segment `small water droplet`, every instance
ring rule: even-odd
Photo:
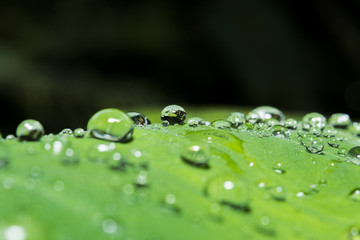
[[[234,127],[236,128],[245,123],[246,119],[245,118],[245,114],[243,113],[237,112],[233,112],[228,116],[227,121],[231,122]]]
[[[340,148],[338,151],[338,155],[344,157],[345,157],[348,151],[348,150],[344,148]]]
[[[309,134],[311,134],[318,137],[321,136],[322,132],[320,128],[316,127],[311,127],[309,130]]]
[[[329,138],[327,142],[328,142],[329,146],[336,148],[338,148],[340,143],[339,139],[336,137],[333,137]]]
[[[306,135],[301,138],[301,142],[306,148],[308,152],[315,154],[320,154],[324,148],[324,146],[322,143],[322,139],[311,135]]]
[[[346,156],[347,157],[347,161],[356,165],[360,165],[360,146],[356,146],[349,150],[349,151]]]
[[[126,142],[131,139],[134,127],[134,123],[131,119],[127,114],[117,109],[103,109],[92,116],[89,121],[86,129],[90,132],[91,136],[103,140],[117,142]]]
[[[259,115],[257,113],[253,112],[248,112],[250,113],[246,114],[245,118],[247,123],[255,124],[259,122],[261,121],[259,120],[261,120]]]
[[[251,110],[251,113],[254,113],[258,115],[261,121],[265,121],[267,119],[275,119],[280,122],[284,122],[285,118],[284,114],[278,109],[270,106],[261,106]]]
[[[202,144],[189,144],[191,145],[185,147],[181,152],[181,157],[183,161],[193,166],[201,168],[209,168],[208,162],[209,162],[210,157],[209,150],[207,146]]]
[[[337,131],[334,127],[330,126],[326,126],[323,130],[323,136],[327,138],[334,137],[336,136],[337,132]]]
[[[350,240],[359,240],[360,238],[360,228],[356,226],[352,226],[354,227],[351,227],[347,235],[347,239]]]
[[[348,114],[342,113],[335,113],[334,115],[333,113],[329,119],[329,125],[330,125],[337,128],[346,128],[351,124],[351,120]]]
[[[273,199],[279,201],[285,201],[286,199],[286,193],[285,189],[281,186],[277,186],[270,188],[270,194]]]
[[[246,131],[250,131],[254,129],[254,124],[249,122],[248,122],[244,124],[239,127],[239,130]]]
[[[151,122],[148,118],[148,117],[141,113],[137,112],[126,112],[127,115],[133,120],[135,125],[147,125],[151,124]]]
[[[273,167],[274,172],[278,174],[282,174],[286,173],[286,171],[283,165],[284,164],[277,162],[279,163],[275,163]]]
[[[73,135],[77,138],[81,138],[84,137],[85,133],[86,133],[84,129],[82,128],[76,128],[74,131]]]
[[[26,233],[23,227],[21,226],[13,225],[8,227],[7,227],[4,232],[5,240],[25,240],[26,238]]]
[[[170,193],[166,195],[165,198],[165,202],[170,205],[175,204],[176,200],[176,196],[173,194]]]
[[[360,136],[360,123],[358,122],[354,122],[350,127],[350,131],[356,136]]]
[[[211,126],[215,127],[215,128],[224,130],[225,129],[230,129],[232,127],[232,123],[226,120],[220,119],[216,120],[211,123]]]
[[[12,134],[8,134],[10,135],[7,135],[5,139],[8,141],[16,140],[16,137]]]
[[[44,129],[40,122],[35,120],[29,119],[27,120],[25,120],[19,124],[16,130],[16,134],[20,141],[38,141],[44,134]]]
[[[221,204],[230,206],[234,209],[249,212],[250,210],[248,206],[249,197],[247,185],[243,179],[239,176],[231,173],[223,173],[209,179],[206,184],[205,191],[205,195],[218,202]]]
[[[199,117],[191,117],[187,122],[190,127],[196,127],[201,125],[205,125],[205,120]]]
[[[298,122],[297,121],[297,120],[290,118],[288,120],[287,118],[284,124],[284,125],[286,128],[294,130],[297,129]]]
[[[53,185],[53,189],[57,192],[62,192],[64,190],[65,186],[65,185],[62,181],[58,180],[59,181],[55,181]]]
[[[148,185],[148,175],[147,171],[141,170],[143,171],[141,171],[135,176],[134,183],[135,183],[137,187],[144,187]]]
[[[107,219],[105,220],[104,220],[102,224],[102,228],[105,233],[112,234],[116,232],[118,227],[118,225],[115,220],[111,219]]]
[[[360,202],[360,188],[357,188],[353,190],[349,193],[349,198],[354,201],[359,202]]]
[[[62,130],[59,134],[61,136],[72,136],[73,135],[73,131],[69,128],[66,128]]]
[[[184,124],[186,119],[186,114],[185,110],[181,106],[175,105],[169,105],[162,110],[161,115],[161,121],[164,126],[179,124],[180,125]]]
[[[289,138],[290,133],[288,129],[281,125],[276,125],[274,126],[273,126],[270,130],[273,136],[274,136],[281,139],[285,139]]]
[[[303,192],[298,192],[297,194],[296,192],[296,197],[301,198],[305,196],[305,193]]]
[[[319,113],[313,112],[314,113],[309,113],[304,116],[302,120],[304,124],[308,124],[311,127],[317,127],[321,129],[325,128],[326,124],[326,119],[323,115]]]

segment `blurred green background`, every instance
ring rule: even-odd
[[[45,0],[30,1],[2,0],[0,4],[0,93],[2,114],[0,131],[4,134],[14,133],[17,125],[26,118],[34,118],[42,122],[47,132],[57,132],[66,127],[85,127],[90,116],[101,108],[116,107],[125,110],[135,110],[147,107],[158,107],[159,111],[168,104],[178,104],[185,107],[209,105],[254,107],[260,105],[272,105],[284,111],[298,111],[303,112],[316,111],[328,114],[335,112],[348,112],[352,118],[360,118],[359,90],[360,86],[360,0],[319,0],[287,1],[283,0],[195,1],[150,1],[130,0],[126,1],[74,0],[51,1]]]

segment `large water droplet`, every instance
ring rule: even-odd
[[[211,123],[211,127],[212,126],[219,129],[230,129],[232,126],[231,122],[225,120],[219,119],[220,120],[216,120]]]
[[[320,154],[324,148],[324,146],[322,143],[322,139],[311,135],[306,135],[301,138],[301,142],[306,148],[308,152],[315,154]]]
[[[261,121],[265,121],[266,119],[270,119],[272,118],[278,120],[279,122],[283,122],[285,120],[285,116],[284,115],[281,111],[276,108],[269,106],[261,106],[251,110],[251,113],[255,113],[259,116]]]
[[[131,139],[134,127],[134,122],[123,112],[117,109],[105,109],[98,112],[90,118],[87,127],[88,131],[90,131],[91,136],[102,140],[120,142],[125,142]]]
[[[148,117],[141,113],[137,112],[126,112],[127,115],[133,120],[135,125],[147,125],[151,124],[150,119],[149,121]]]
[[[40,139],[44,134],[44,129],[40,122],[35,120],[29,119],[30,120],[25,120],[18,125],[16,132],[16,134],[20,141],[36,141]]]
[[[349,151],[346,156],[347,157],[347,161],[356,165],[360,165],[360,146],[356,146],[349,150]]]
[[[161,121],[164,126],[179,124],[180,125],[184,124],[186,119],[186,114],[185,110],[181,106],[175,105],[169,105],[162,110],[161,115]]]
[[[202,144],[191,144],[191,145],[184,148],[181,153],[181,157],[183,161],[193,166],[201,168],[209,168],[208,162],[210,157],[209,150],[207,146]]]
[[[250,210],[248,206],[249,196],[247,185],[243,179],[239,176],[232,173],[223,173],[209,179],[206,184],[205,191],[205,195],[216,201],[218,201],[220,204],[227,205],[235,209],[247,212]]]
[[[245,123],[246,119],[245,118],[245,114],[238,112],[233,112],[228,116],[227,121],[231,122],[234,127],[236,128]]]
[[[314,113],[309,113],[304,116],[302,120],[305,125],[307,124],[311,127],[317,127],[321,129],[325,128],[326,124],[326,119],[323,115],[319,113],[313,112]]]
[[[351,120],[348,114],[342,113],[335,113],[334,115],[333,113],[329,119],[329,125],[330,125],[337,128],[346,128],[351,124]]]

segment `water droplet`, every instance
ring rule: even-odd
[[[351,124],[351,120],[348,114],[342,113],[335,113],[334,115],[333,113],[329,119],[329,125],[330,125],[337,128],[346,128]]]
[[[249,195],[247,185],[243,179],[239,176],[232,173],[223,173],[209,179],[206,184],[205,191],[205,195],[218,202],[221,204],[230,206],[234,209],[243,211],[247,212],[251,210],[248,208]]]
[[[311,127],[309,130],[309,134],[311,134],[318,137],[322,135],[321,134],[322,132],[320,128],[316,127]]]
[[[326,126],[323,130],[323,136],[327,138],[333,137],[336,136],[337,132],[337,131],[334,127],[330,126]]]
[[[346,156],[347,157],[347,161],[356,165],[360,165],[360,146],[356,146],[349,150],[349,151]]]
[[[249,131],[253,130],[255,126],[254,125],[253,123],[248,122],[244,124],[239,127],[240,130],[245,131]]]
[[[301,138],[301,142],[306,148],[308,152],[315,154],[320,154],[324,148],[324,146],[322,143],[322,139],[311,135],[306,135]]]
[[[287,139],[289,137],[290,133],[288,129],[281,125],[277,125],[273,126],[270,130],[270,131],[272,134],[274,136],[281,139]]]
[[[44,134],[44,129],[40,122],[35,120],[29,119],[27,120],[25,120],[19,124],[16,130],[16,134],[20,141],[36,141],[40,139]]]
[[[58,180],[59,181],[55,181],[53,185],[53,189],[57,192],[62,192],[64,190],[65,186],[65,185],[62,181]]]
[[[356,136],[360,136],[360,123],[358,122],[354,122],[350,127],[350,131]]]
[[[125,142],[131,139],[134,127],[134,122],[123,112],[117,109],[105,109],[98,112],[91,117],[88,123],[87,128],[90,132],[91,136],[102,140],[118,142]]]
[[[73,131],[75,132],[73,133],[75,137],[80,138],[84,137],[85,133],[84,129],[82,128],[77,128]]]
[[[105,233],[112,234],[116,232],[118,227],[116,221],[112,219],[108,219],[104,220],[102,224],[102,228]]]
[[[147,125],[151,124],[151,122],[148,118],[148,117],[142,114],[143,113],[135,112],[126,112],[127,115],[133,120],[135,125]]]
[[[277,186],[270,188],[270,194],[273,199],[279,201],[285,201],[286,199],[286,193],[285,189],[281,186]]]
[[[66,128],[62,130],[59,134],[61,136],[72,136],[73,135],[73,131],[69,128]]]
[[[232,126],[231,122],[230,122],[226,120],[218,119],[220,120],[216,120],[211,123],[211,127],[212,126],[216,128],[224,130],[225,129],[230,129]]]
[[[10,135],[7,135],[5,139],[9,141],[14,140],[16,140],[16,137],[12,134],[8,134]]]
[[[134,186],[131,184],[125,184],[123,187],[123,193],[127,195],[132,195],[134,191]]]
[[[286,128],[295,130],[297,128],[297,124],[298,124],[297,120],[290,118],[288,120],[287,118],[284,124],[284,125]]]
[[[345,157],[348,151],[348,150],[344,148],[340,148],[338,151],[338,155],[343,156],[341,157]]]
[[[336,148],[338,148],[340,143],[339,139],[336,137],[333,137],[329,138],[327,142],[328,142],[329,146]]]
[[[353,190],[349,193],[349,198],[354,201],[359,202],[360,202],[360,188],[357,188]]]
[[[26,233],[23,227],[15,225],[12,225],[5,229],[4,233],[5,239],[6,240],[25,240],[26,238]]]
[[[350,240],[359,240],[360,238],[360,228],[355,226],[354,226],[352,227],[351,227],[347,235],[347,239]]]
[[[246,119],[245,118],[245,114],[238,112],[233,112],[228,116],[227,121],[231,122],[234,127],[236,128],[245,123]]]
[[[193,166],[201,168],[209,168],[208,162],[210,157],[209,150],[207,146],[202,144],[191,144],[190,146],[186,146],[181,152],[181,157],[183,161]]]
[[[286,173],[286,171],[282,163],[275,163],[273,167],[274,172],[278,174],[282,174]]]
[[[34,167],[33,165],[30,171],[30,174],[34,177],[36,177],[40,176],[41,172],[41,168],[38,166],[34,165]]]
[[[284,114],[279,110],[276,108],[269,106],[261,106],[251,110],[252,113],[256,113],[260,118],[261,121],[265,121],[266,119],[270,119],[272,118],[277,120],[280,122],[284,122],[285,118]]]
[[[298,192],[297,194],[296,192],[296,197],[301,198],[305,196],[305,193],[303,192]]]
[[[311,127],[317,127],[321,129],[325,128],[326,124],[326,119],[323,115],[319,113],[313,112],[314,113],[309,113],[304,116],[302,120],[304,124],[308,124]]]
[[[184,123],[186,119],[186,114],[185,110],[181,106],[175,105],[169,105],[162,110],[161,115],[161,121],[164,126],[179,124],[180,125],[184,124]]]
[[[61,157],[61,160],[62,164],[67,165],[74,165],[79,163],[79,161],[78,157],[75,153],[73,148],[68,145],[64,148],[62,153],[60,157]]]
[[[257,113],[253,112],[249,112],[248,115],[247,113],[245,117],[246,121],[246,122],[254,124],[258,123],[261,120],[259,115]]]
[[[190,127],[196,127],[200,125],[205,125],[205,120],[199,117],[191,117],[187,122]]]
[[[271,118],[272,119],[267,119],[264,121],[266,126],[266,127],[270,128],[276,125],[282,126],[282,125],[278,120]]]
[[[111,151],[107,154],[103,154],[105,155],[104,158],[106,159],[100,159],[101,163],[102,162],[106,161],[108,167],[114,170],[124,170],[125,168],[126,162],[123,157],[119,152],[115,151]]]
[[[176,196],[173,194],[170,193],[165,196],[165,201],[166,203],[171,205],[174,204],[175,204],[176,200]]]
[[[148,175],[147,171],[142,170],[142,171],[138,172],[140,173],[136,175],[134,179],[134,183],[135,183],[137,187],[144,187],[148,185]]]

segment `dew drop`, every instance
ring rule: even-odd
[[[117,142],[126,142],[131,139],[134,127],[134,123],[131,119],[127,114],[117,109],[103,109],[95,114],[91,117],[88,123],[87,128],[93,138],[94,137],[103,140]]]
[[[209,163],[210,155],[209,150],[207,146],[202,144],[191,144],[190,146],[186,146],[181,152],[181,157],[183,161],[193,166],[201,168],[209,168],[208,161]]]
[[[134,179],[134,182],[137,187],[146,187],[148,184],[148,172],[143,170],[139,172],[140,173],[136,175]]]
[[[350,127],[350,131],[356,136],[360,136],[360,123],[358,122],[354,122]]]
[[[189,118],[187,122],[190,127],[196,127],[201,125],[205,125],[205,120],[199,117],[192,117],[190,118]]]
[[[325,128],[326,124],[326,119],[323,115],[319,113],[313,112],[314,113],[309,113],[304,116],[302,120],[304,124],[306,124],[310,126],[311,127],[317,127],[321,129]]]
[[[269,128],[270,128],[276,125],[281,126],[283,125],[277,120],[272,118],[271,119],[267,119],[263,122],[265,122],[265,126]]]
[[[329,138],[327,142],[328,142],[329,146],[336,148],[338,148],[340,143],[339,139],[336,137],[333,137]]]
[[[69,128],[66,128],[62,130],[59,134],[61,136],[72,136],[73,135],[73,131]]]
[[[297,120],[290,118],[288,120],[287,118],[284,124],[284,125],[286,128],[294,130],[297,129],[297,124],[298,124]]]
[[[301,138],[301,142],[306,148],[308,152],[315,154],[320,154],[324,148],[324,146],[322,143],[322,139],[311,135],[306,135]]]
[[[9,141],[14,140],[16,140],[16,137],[12,134],[8,134],[10,135],[7,135],[5,139]]]
[[[81,138],[84,137],[85,133],[84,129],[82,128],[76,128],[74,131],[73,135],[77,138]]]
[[[285,118],[284,114],[279,110],[276,108],[269,106],[261,106],[251,110],[251,113],[256,113],[259,117],[261,121],[265,121],[266,119],[270,119],[272,118],[277,120],[280,122],[284,122]]]
[[[233,112],[228,116],[227,121],[231,122],[234,127],[236,128],[245,123],[246,119],[245,118],[245,114],[243,113],[237,112]]]
[[[322,132],[324,137],[329,138],[336,136],[337,132],[337,131],[334,127],[330,126],[326,126],[323,130],[323,132]]]
[[[357,188],[353,190],[349,193],[349,198],[354,201],[359,202],[360,202],[360,188]]]
[[[250,113],[246,114],[245,118],[247,123],[255,124],[261,121],[261,119],[259,115],[257,113],[253,112],[248,112]]]
[[[102,224],[102,228],[105,233],[112,234],[116,232],[118,227],[116,221],[112,219],[108,219],[104,220]]]
[[[282,174],[286,173],[286,171],[282,163],[275,163],[273,167],[274,172],[278,174]]]
[[[211,123],[211,126],[215,127],[215,128],[224,130],[225,129],[230,129],[232,126],[231,122],[230,122],[226,120],[218,119],[220,120],[216,120]]]
[[[205,191],[205,195],[221,204],[230,206],[234,209],[243,211],[247,212],[251,210],[248,208],[249,195],[247,185],[243,179],[239,176],[232,173],[223,173],[209,179],[206,184]]]
[[[148,117],[141,113],[137,112],[126,112],[126,113],[133,121],[135,125],[147,125],[151,124],[151,122],[148,118]]]
[[[270,130],[273,136],[274,136],[281,139],[285,139],[289,138],[290,133],[288,129],[281,125],[276,125],[274,126],[273,126]]]
[[[175,105],[169,105],[162,110],[161,115],[161,121],[164,126],[179,124],[180,125],[184,124],[186,119],[186,114],[185,110],[181,106]]]
[[[270,188],[270,194],[273,199],[279,201],[285,201],[286,199],[286,193],[285,189],[281,186],[277,186]]]
[[[336,128],[346,128],[351,124],[351,120],[348,114],[342,113],[335,113],[334,115],[333,113],[329,119],[329,125],[330,125]]]
[[[321,136],[322,132],[320,128],[316,127],[311,127],[309,130],[309,134],[311,134],[318,137]]]
[[[26,238],[26,233],[23,227],[15,225],[9,226],[11,227],[6,228],[4,232],[5,240],[25,240]]]
[[[38,141],[44,134],[44,129],[40,122],[35,120],[29,119],[27,120],[25,120],[19,124],[16,130],[16,134],[20,141]]]
[[[344,157],[345,157],[348,151],[348,150],[344,148],[340,148],[338,151],[338,155]]]
[[[356,165],[360,165],[360,146],[356,146],[349,150],[349,151],[346,156],[347,157],[347,161],[351,163]]]

